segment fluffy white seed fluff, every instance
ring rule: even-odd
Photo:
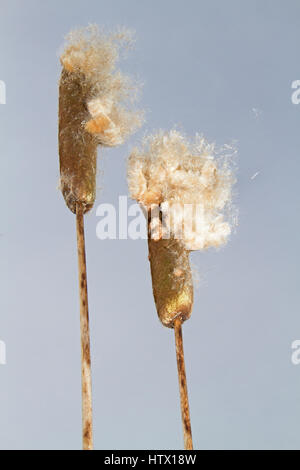
[[[132,33],[125,29],[112,34],[106,34],[100,31],[97,25],[91,25],[86,28],[75,30],[68,34],[65,46],[61,56],[61,63],[66,71],[80,76],[83,89],[87,90],[87,107],[89,118],[83,124],[86,130],[97,138],[100,144],[107,146],[115,146],[124,142],[125,138],[142,125],[143,113],[129,108],[129,102],[133,103],[136,99],[138,87],[136,83],[115,68],[121,51],[131,46],[133,42]]]
[[[209,144],[202,136],[196,135],[194,142],[190,142],[175,129],[167,133],[161,131],[144,139],[140,148],[134,148],[129,158],[128,165],[128,180],[130,195],[148,210],[153,205],[159,205],[164,216],[163,233],[164,238],[167,232],[176,237],[182,239],[187,250],[201,250],[211,247],[217,247],[226,243],[231,232],[230,210],[234,178],[230,163],[234,150],[227,146],[220,155],[213,144]],[[161,236],[157,224],[157,218],[153,218],[153,226],[154,238]]]

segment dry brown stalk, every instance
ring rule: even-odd
[[[184,446],[186,450],[193,450],[193,446],[191,425],[189,405],[186,374],[185,368],[184,351],[183,345],[182,326],[182,322],[180,318],[176,318],[174,322],[175,341],[176,347],[176,351],[178,374],[179,385],[181,406],[181,411],[182,421],[184,440]]]
[[[83,450],[93,450],[93,437],[92,414],[92,394],[91,371],[90,341],[89,322],[88,298],[87,283],[87,276],[84,229],[84,208],[80,203],[76,203],[76,221],[77,237],[78,259],[79,288],[80,298],[80,321],[81,343],[81,363],[82,385],[82,428]]]

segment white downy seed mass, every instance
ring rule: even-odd
[[[217,152],[214,145],[208,143],[201,135],[196,135],[194,141],[190,142],[175,129],[167,133],[161,131],[144,139],[140,148],[134,148],[129,158],[128,165],[128,180],[130,195],[147,209],[152,205],[159,205],[164,215],[166,224],[163,229],[167,231],[177,239],[180,233],[186,250],[201,250],[211,247],[217,247],[226,243],[231,232],[232,223],[230,218],[232,194],[232,187],[235,180],[231,166],[231,158],[235,151],[232,147],[226,146],[221,153]],[[153,224],[158,222],[154,217]]]
[[[89,117],[82,125],[97,139],[99,144],[106,146],[116,146],[122,144],[126,138],[142,125],[143,118],[143,112],[130,108],[129,104],[135,101],[139,86],[128,77],[115,69],[121,50],[131,47],[133,40],[132,33],[127,30],[120,30],[115,33],[105,34],[99,30],[98,25],[91,25],[86,28],[75,30],[68,34],[65,47],[61,55],[61,63],[67,72],[80,75],[82,87],[88,89],[88,95],[86,103]]]

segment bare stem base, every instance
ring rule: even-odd
[[[184,446],[186,450],[193,450],[192,436],[190,415],[189,406],[187,384],[185,368],[184,353],[183,345],[182,328],[182,323],[180,319],[176,319],[174,322],[174,327],[176,348],[176,352],[178,372],[179,386],[180,392],[181,410],[183,430],[184,440]]]
[[[83,450],[93,450],[92,410],[92,396],[91,373],[90,343],[89,320],[88,302],[87,281],[86,257],[85,250],[84,221],[84,213],[82,205],[78,203],[76,205],[76,221],[77,237],[78,259],[79,282],[80,304],[80,320],[81,342],[81,362],[82,384],[82,421],[83,425],[82,430],[83,446]]]

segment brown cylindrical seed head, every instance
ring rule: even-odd
[[[59,90],[59,146],[60,164],[61,190],[67,205],[72,212],[76,214],[76,203],[82,204],[85,213],[91,209],[94,203],[96,194],[97,143],[94,136],[86,131],[83,124],[88,117],[88,112],[86,104],[89,91],[83,78],[80,73],[67,72],[64,68],[61,75]]]
[[[166,239],[154,240],[148,237],[149,255],[151,270],[153,293],[159,318],[163,325],[170,328],[173,328],[175,318],[179,318],[183,321],[187,320],[191,315],[193,303],[193,286],[192,277],[189,260],[189,252],[185,249],[183,244],[180,240],[172,239]]]

